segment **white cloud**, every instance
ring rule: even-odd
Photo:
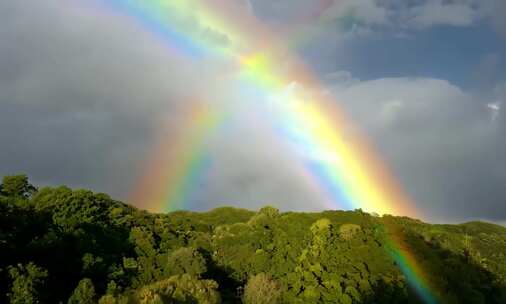
[[[490,112],[490,117],[491,123],[494,123],[497,119],[499,115],[501,107],[501,103],[500,102],[496,102],[494,103],[490,103],[486,106],[489,108]]]

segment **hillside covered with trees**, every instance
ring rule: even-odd
[[[384,227],[395,227],[396,234],[402,238],[420,265],[437,301],[443,303],[506,303],[506,227],[480,222],[474,222],[457,225],[430,225],[409,217],[375,216],[360,211],[326,211],[318,213],[280,212],[272,207],[265,207],[257,212],[229,207],[220,208],[201,213],[181,211],[164,214],[152,214],[112,199],[108,195],[63,187],[35,189],[24,175],[4,177],[0,189],[0,303],[209,303],[423,303],[409,284],[405,275],[385,248],[393,230]]]

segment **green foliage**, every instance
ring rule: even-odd
[[[358,225],[354,224],[344,224],[340,226],[339,231],[340,237],[344,239],[345,240],[351,240],[361,229],[362,228]]]
[[[207,271],[206,261],[202,255],[196,249],[183,247],[178,249],[171,253],[167,261],[166,268],[166,273],[173,275],[177,275],[188,274],[192,276],[199,277]]]
[[[36,188],[28,182],[28,177],[24,173],[20,175],[10,176],[6,176],[2,179],[2,183],[0,189],[0,194],[11,197],[20,198],[29,198],[36,190]]]
[[[90,279],[85,278],[81,280],[69,299],[67,304],[91,304],[96,303],[96,297],[94,285]]]
[[[270,218],[276,218],[280,216],[280,213],[278,209],[271,206],[264,206],[266,207],[262,207],[259,211],[259,214],[263,214]]]
[[[209,280],[200,280],[187,274],[179,276],[174,276],[154,283],[129,292],[123,295],[116,297],[108,295],[103,297],[99,303],[103,304],[108,303],[131,303],[146,304],[183,303],[216,304],[221,303],[221,299],[217,289],[218,285],[215,281]]]
[[[25,265],[19,264],[15,267],[10,266],[8,270],[12,281],[11,289],[8,295],[11,304],[29,304],[42,303],[40,297],[41,289],[43,288],[44,282],[48,275],[48,272],[32,263]]]
[[[206,212],[179,211],[167,214],[152,214],[113,200],[107,195],[64,187],[35,189],[24,176],[4,177],[0,193],[0,303],[92,303],[113,304],[151,303],[422,303],[387,248],[392,240],[403,239],[402,251],[410,251],[429,283],[429,289],[440,303],[506,303],[506,228],[481,222],[474,222],[458,225],[432,225],[404,217],[370,215],[361,211],[326,211],[319,213],[282,213],[274,207],[265,207],[256,212],[228,207],[219,208]]]
[[[248,304],[275,304],[280,302],[281,296],[281,289],[280,285],[269,276],[264,273],[260,273],[250,278],[244,289],[243,303]]]

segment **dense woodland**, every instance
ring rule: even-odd
[[[273,207],[265,207],[257,212],[227,207],[201,213],[181,211],[164,214],[152,214],[112,199],[107,195],[84,190],[74,190],[64,187],[35,189],[24,175],[4,177],[0,190],[0,303],[210,303],[423,303],[387,250],[386,243],[392,230],[383,227],[395,227],[396,234],[400,234],[425,273],[435,298],[442,303],[506,303],[506,228],[488,223],[474,222],[458,225],[430,225],[411,218],[388,216],[377,217],[360,211],[328,211],[317,213],[281,213]]]

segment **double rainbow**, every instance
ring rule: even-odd
[[[162,39],[190,60],[200,60],[204,58],[218,58],[233,67],[234,80],[231,85],[239,83],[255,90],[265,97],[257,105],[273,123],[280,139],[286,141],[300,155],[298,164],[314,184],[319,185],[322,195],[330,208],[357,209],[384,214],[420,215],[367,143],[359,134],[338,106],[306,65],[291,51],[283,46],[284,41],[277,37],[248,11],[247,6],[236,0],[102,0],[108,5],[135,18],[142,26]],[[206,140],[228,116],[221,113],[221,109],[189,103],[189,109],[179,137],[162,140],[151,159],[150,163],[135,193],[133,201],[138,205],[154,211],[169,211],[183,208],[186,200],[207,162]],[[421,268],[400,237],[391,237],[387,247],[412,287],[426,303],[435,303],[435,296]],[[325,0],[325,7],[335,2]]]

